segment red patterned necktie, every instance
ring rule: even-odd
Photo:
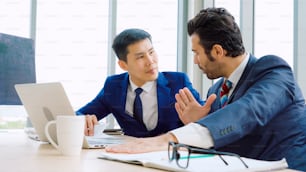
[[[228,100],[228,96],[229,92],[232,87],[232,83],[228,80],[225,80],[223,84],[222,85],[220,95],[221,107],[223,107],[227,104]]]

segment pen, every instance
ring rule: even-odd
[[[189,157],[190,159],[201,158],[206,158],[214,156],[213,154],[203,154],[199,155],[190,155]],[[183,156],[181,157],[179,158],[181,159],[188,159],[188,156]]]

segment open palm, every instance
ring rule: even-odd
[[[186,88],[181,89],[175,96],[177,102],[175,104],[175,108],[178,113],[181,120],[185,125],[189,123],[194,122],[206,116],[209,112],[211,108],[212,103],[214,102],[216,98],[215,94],[210,95],[203,106],[196,101],[189,89],[185,87]]]

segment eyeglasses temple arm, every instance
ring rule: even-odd
[[[221,155],[235,156],[236,157],[241,161],[246,168],[248,168],[248,166],[241,158],[238,154],[228,152],[224,152],[218,151],[211,149],[205,149],[201,148],[191,147],[192,151],[192,152],[197,153],[201,153],[214,154],[219,156],[226,165],[228,165],[228,164]]]
[[[218,155],[220,158],[224,163],[224,164],[228,165],[228,164],[225,160],[221,155]]]

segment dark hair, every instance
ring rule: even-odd
[[[127,56],[128,52],[127,48],[128,46],[137,42],[143,40],[147,38],[152,42],[152,40],[151,35],[147,32],[143,30],[139,29],[135,29],[133,28],[131,29],[126,29],[116,36],[113,42],[112,47],[115,53],[119,59],[124,61],[127,62]]]
[[[188,23],[188,32],[189,36],[195,33],[199,36],[200,40],[200,44],[202,45],[205,50],[205,54],[210,54],[213,45],[218,44],[222,46],[227,52],[226,56],[235,57],[244,53],[245,49],[243,43],[242,36],[239,28],[235,21],[234,17],[224,8],[208,8],[202,10],[192,19]]]

